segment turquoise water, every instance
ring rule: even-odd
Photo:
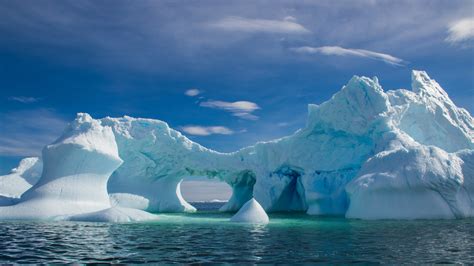
[[[8,221],[0,222],[0,262],[33,263],[63,263],[76,262],[85,263],[104,262],[127,263],[150,263],[154,262],[203,263],[211,262],[222,263],[345,263],[474,263],[474,219],[423,221],[363,221],[329,217],[314,217],[301,214],[270,214],[271,223],[267,225],[246,225],[227,222],[231,215],[219,213],[215,211],[201,211],[194,214],[172,214],[162,215],[160,221],[149,223],[121,224],[66,222],[20,222]]]

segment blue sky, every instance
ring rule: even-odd
[[[424,69],[443,86],[456,103],[474,113],[474,3],[470,1],[169,1],[60,1],[30,0],[16,1],[0,0],[0,171],[10,168],[20,157],[39,155],[42,146],[54,140],[77,112],[87,112],[96,117],[129,115],[163,120],[201,144],[220,151],[232,151],[259,141],[288,135],[304,125],[308,103],[320,103],[328,99],[354,75],[378,76],[384,89],[410,88],[410,69]]]

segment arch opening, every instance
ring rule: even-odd
[[[207,177],[189,176],[184,178],[180,184],[181,195],[184,201],[191,205],[199,211],[204,211],[217,210],[227,203],[231,196],[232,192],[232,188],[224,181],[217,179],[211,179]]]

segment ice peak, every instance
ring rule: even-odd
[[[360,76],[354,75],[349,81],[345,88],[364,89],[364,90],[368,89],[372,89],[376,91],[383,91],[381,86],[380,85],[377,77],[369,78],[370,77]]]
[[[93,120],[91,116],[87,113],[77,113],[76,117],[76,121],[78,121],[80,123],[88,122],[92,122]]]
[[[430,78],[428,74],[424,71],[412,70],[412,91],[421,95],[422,96],[426,95],[430,95],[439,98],[444,98],[449,99],[448,95],[435,80]]]
[[[95,120],[87,113],[77,113],[76,118],[70,125],[70,130],[86,130],[91,127],[99,125],[99,123]]]

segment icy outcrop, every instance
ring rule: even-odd
[[[412,71],[412,91],[402,89],[385,92],[376,78],[354,76],[344,87],[329,100],[319,105],[309,105],[307,125],[290,136],[267,142],[261,142],[232,153],[219,153],[197,144],[159,120],[126,117],[95,120],[85,114],[80,114],[59,140],[43,149],[44,170],[40,181],[24,194],[17,205],[0,208],[0,218],[47,218],[55,216],[91,218],[106,217],[116,221],[135,220],[125,215],[118,215],[123,208],[138,210],[143,220],[151,216],[141,211],[158,212],[178,212],[195,210],[181,195],[180,184],[184,177],[203,177],[214,178],[227,182],[232,188],[232,196],[220,211],[236,212],[248,201],[255,199],[265,211],[301,211],[317,215],[345,215],[351,218],[375,219],[458,218],[474,216],[474,120],[467,111],[456,106],[441,87],[423,71]]]
[[[404,139],[404,135],[396,139],[396,143],[391,149],[380,152],[366,162],[355,180],[346,187],[352,202],[345,216],[352,218],[377,219],[417,219],[460,218],[473,216],[473,205],[468,190],[464,184],[464,176],[462,172],[464,161],[455,154],[447,152],[435,146],[423,146],[409,139],[400,143],[397,139]],[[465,178],[472,179],[472,175]]]
[[[253,198],[252,199],[245,203],[241,208],[241,209],[229,220],[233,222],[252,223],[256,223],[265,224],[269,222],[269,218],[265,211],[259,203]]]
[[[256,179],[253,189],[253,195],[266,211],[306,211],[311,214],[344,214],[349,203],[344,187],[355,177],[361,166],[374,152],[378,136],[389,129],[387,113],[390,109],[388,98],[376,80],[363,77],[353,77],[341,91],[337,93],[328,101],[319,105],[310,105],[307,126],[291,136],[268,142],[259,143],[254,146],[235,152],[246,164],[246,168],[255,173]]]
[[[43,149],[42,157],[44,162],[42,176],[35,185],[21,196],[20,202],[14,205],[0,208],[0,218],[5,219],[54,219],[61,216],[74,215],[98,211],[111,207],[106,187],[109,177],[120,165],[122,161],[118,156],[118,151],[114,136],[110,127],[103,127],[98,120],[93,120],[88,114],[78,114],[77,119],[71,123],[60,138]]]
[[[37,182],[41,175],[43,166],[40,158],[34,157],[29,157],[21,160],[17,168],[12,169],[10,174],[2,176],[0,176],[0,206],[7,205],[11,205],[19,200],[20,196],[29,189]]]
[[[396,127],[405,132],[412,138],[421,144],[436,146],[443,149],[448,152],[454,152],[463,149],[474,149],[474,121],[468,111],[462,108],[458,108],[451,100],[448,95],[435,80],[430,79],[426,72],[420,71],[412,71],[412,91],[402,89],[386,92],[395,111],[393,117],[393,121]]]
[[[391,130],[380,137],[375,156],[369,158],[355,178],[346,188],[350,198],[350,203],[346,216],[350,218],[376,219],[459,218],[474,216],[473,182],[474,178],[473,163],[474,121],[466,110],[456,107],[442,88],[423,71],[412,71],[412,91],[400,90],[387,92],[391,105],[390,119]]]

